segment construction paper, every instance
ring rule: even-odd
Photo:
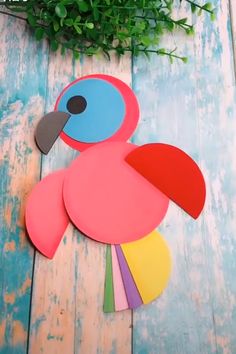
[[[56,112],[60,104],[61,100],[69,89],[74,86],[79,82],[85,80],[93,79],[102,80],[106,83],[112,84],[114,88],[119,91],[120,95],[121,95],[125,105],[125,113],[122,122],[121,126],[111,136],[103,140],[112,141],[126,141],[131,136],[135,129],[137,125],[139,116],[139,106],[135,95],[129,86],[120,80],[114,77],[106,75],[96,74],[83,77],[73,82],[66,87],[58,98],[55,107]],[[62,130],[60,137],[69,145],[75,149],[82,151],[95,144],[94,142],[90,143],[81,142],[74,139],[63,131]],[[99,129],[99,131],[103,129],[102,125]]]
[[[124,286],[128,303],[130,309],[134,309],[138,307],[143,304],[143,302],[140,296],[140,295],[130,271],[120,245],[115,246],[120,268]]]
[[[35,186],[27,200],[25,216],[26,227],[30,238],[35,247],[44,255],[49,258],[53,258],[69,222],[69,219],[65,209],[62,194],[62,187],[65,175],[67,170],[61,170],[48,175]]]
[[[68,112],[71,116],[64,127],[63,130],[66,134],[75,140],[87,143],[94,143],[103,141],[113,135],[121,126],[125,115],[125,103],[121,94],[112,84],[104,80],[93,78],[82,80],[76,82],[67,89],[62,96],[58,105],[58,111]],[[81,96],[86,100],[87,104],[86,109],[80,113],[74,114],[68,110],[68,101],[75,96]]]
[[[47,114],[39,121],[35,133],[35,137],[36,143],[38,147],[42,153],[47,154],[50,150],[57,138],[60,134],[63,128],[70,117],[70,114],[63,112],[52,112]]]
[[[102,143],[88,149],[77,157],[69,168],[64,184],[63,191],[65,206],[71,220],[83,233],[96,240],[104,243],[117,244],[133,241],[148,234],[161,222],[167,211],[169,200],[164,194],[157,189],[126,163],[123,158],[137,146],[122,142],[111,142],[107,143]]]
[[[113,281],[112,272],[112,265],[111,246],[109,245],[107,245],[106,258],[106,270],[105,281],[104,300],[104,304],[103,306],[104,312],[113,312],[115,311],[114,298]]]
[[[134,280],[144,304],[149,303],[162,293],[167,284],[170,275],[171,265],[171,260],[168,247],[162,236],[156,231],[154,231],[147,236],[134,242],[121,245],[121,247]]]
[[[82,96],[76,95],[77,96],[72,96],[67,102],[67,103],[66,107],[70,114],[79,114],[83,112],[86,108],[87,107],[87,103],[86,99]]]
[[[197,164],[183,151],[171,145],[155,143],[157,144],[149,144],[139,147],[128,154],[125,160],[130,165],[138,172],[183,209],[191,216],[196,219],[199,215],[204,207],[206,192],[205,184],[203,176]]]
[[[123,310],[128,308],[128,304],[125,291],[123,282],[119,265],[116,252],[115,247],[113,244],[111,247],[112,257],[112,261],[113,281],[114,294],[115,310],[118,311]]]

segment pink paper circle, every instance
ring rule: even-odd
[[[124,161],[127,154],[137,147],[137,146],[123,142],[108,142],[99,144],[88,149],[80,155],[72,164],[69,168],[64,183],[63,192],[66,209],[71,220],[76,226],[79,229],[88,236],[98,241],[110,244],[119,244],[136,240],[145,236],[155,229],[161,222],[167,211],[169,199]]]

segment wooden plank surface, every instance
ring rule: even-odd
[[[205,353],[236,354],[235,328],[236,324],[236,290],[235,275],[236,267],[235,206],[236,194],[235,180],[236,174],[235,154],[236,148],[236,98],[232,32],[235,36],[236,7],[233,0],[214,0],[218,8],[217,19],[213,24],[208,17],[198,18],[195,37],[186,37],[181,33],[167,37],[165,45],[175,47],[189,57],[189,63],[175,62],[171,66],[166,58],[152,57],[150,62],[141,58],[133,62],[133,85],[140,101],[142,117],[133,141],[140,144],[152,141],[160,141],[173,144],[185,150],[201,165],[207,180],[207,202],[203,216],[197,221],[193,221],[173,204],[160,230],[167,240],[173,257],[173,269],[170,284],[162,296],[154,302],[134,312],[134,324],[130,311],[114,314],[103,314],[102,309],[105,266],[105,247],[86,239],[70,226],[67,231],[54,259],[50,261],[36,253],[33,271],[34,253],[25,236],[23,221],[25,197],[39,178],[57,169],[68,166],[77,154],[59,140],[40,164],[40,156],[33,142],[34,125],[43,113],[52,110],[56,97],[65,84],[79,76],[98,72],[112,74],[127,82],[131,82],[130,58],[126,57],[119,63],[113,59],[110,63],[103,60],[93,59],[76,62],[69,56],[61,58],[60,54],[48,54],[46,45],[37,45],[26,29],[24,22],[0,15],[0,119],[0,141],[4,151],[0,155],[0,223],[1,227],[0,250],[0,353],[26,353],[28,344],[28,353],[77,353],[194,354]],[[32,270],[34,275],[33,282],[32,304],[30,309]],[[187,10],[184,6],[176,11],[185,16]]]
[[[44,108],[45,84],[47,73],[47,48],[43,45],[38,45],[32,38],[27,30],[24,22],[18,21],[4,15],[0,15],[0,102],[0,140],[1,144],[0,161],[0,223],[1,227],[0,246],[0,353],[7,353],[16,354],[26,353],[30,304],[33,257],[34,251],[25,235],[24,222],[25,197],[39,178],[40,168],[40,155],[34,148],[33,135],[32,135],[38,115],[42,114]]]
[[[141,58],[134,63],[134,87],[141,102],[142,114],[142,122],[134,140],[140,144],[156,140],[170,143],[182,148],[198,161],[204,172],[207,184],[207,199],[204,213],[197,221],[193,221],[176,206],[172,206],[161,228],[162,234],[166,237],[173,256],[173,271],[169,286],[163,295],[152,304],[134,312],[134,330],[133,335],[134,353],[163,354],[189,353],[193,354],[218,353],[230,354],[236,352],[235,328],[236,324],[236,288],[235,284],[236,250],[235,222],[236,172],[235,166],[236,122],[236,103],[235,80],[233,69],[233,55],[229,10],[229,3],[223,0],[214,2],[218,8],[216,21],[211,23],[207,17],[198,19],[196,26],[196,35],[185,39],[181,44],[179,36],[174,36],[173,40],[181,51],[187,54],[190,60],[186,66],[176,62],[171,66],[162,58],[153,58],[149,67]]]
[[[235,78],[236,76],[236,5],[234,0],[229,0],[230,10],[230,15],[231,27],[232,37],[234,53],[234,62]]]

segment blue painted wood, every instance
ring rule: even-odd
[[[0,159],[0,225],[1,231],[0,242],[0,350],[2,354],[26,353],[30,305],[33,258],[34,253],[25,235],[23,215],[26,195],[39,176],[39,168],[40,158],[38,153],[33,150],[34,142],[30,133],[34,128],[37,115],[43,112],[43,102],[42,98],[45,94],[45,81],[47,77],[47,48],[43,45],[38,45],[25,30],[26,26],[24,22],[16,21],[4,15],[0,15],[0,112],[0,142],[1,146]]]
[[[133,85],[141,103],[142,118],[133,141],[139,144],[154,141],[171,143],[184,149],[201,165],[207,181],[207,202],[203,216],[197,221],[193,221],[173,204],[160,230],[168,241],[174,262],[172,276],[169,286],[162,296],[153,303],[135,311],[133,318],[133,354],[162,354],[235,353],[236,299],[235,272],[236,268],[235,207],[235,164],[236,98],[229,2],[225,0],[215,1],[218,8],[217,20],[213,23],[205,16],[197,21],[195,37],[187,37],[181,33],[164,39],[170,48],[178,45],[179,50],[188,55],[190,63],[175,62],[171,66],[166,58],[152,57],[150,63],[142,58],[133,62]],[[64,59],[58,54],[48,56],[46,46],[38,45],[25,29],[25,24],[0,15],[0,120],[0,141],[3,153],[0,157],[0,225],[1,229],[0,250],[0,353],[26,353],[28,334],[30,353],[120,353],[131,353],[131,319],[129,311],[107,316],[102,313],[105,249],[69,228],[53,263],[36,254],[31,314],[29,317],[33,260],[33,250],[26,239],[23,224],[23,214],[26,195],[40,176],[40,157],[33,142],[33,133],[36,121],[43,113],[51,110],[58,94],[66,83],[79,76],[99,72],[115,75],[129,83],[130,77],[130,61],[126,59],[118,65],[116,61],[109,63],[94,59],[75,64],[70,56]],[[58,141],[48,156],[42,159],[42,177],[55,169],[67,166],[77,154]],[[185,16],[186,8],[181,8],[180,12]]]
[[[204,213],[197,221],[193,221],[173,204],[160,230],[167,240],[173,257],[173,271],[169,286],[162,296],[153,303],[134,312],[133,352],[138,354],[215,353],[236,353],[235,331],[236,323],[236,287],[235,282],[236,260],[235,212],[236,184],[235,148],[236,144],[236,96],[229,9],[227,1],[214,1],[218,8],[217,21],[211,22],[206,16],[197,21],[195,36],[180,42],[181,36],[174,39],[177,47],[189,56],[189,63],[185,65],[175,62],[172,66],[163,58],[152,58],[149,66],[142,58],[134,61],[134,87],[141,102],[142,120],[134,141],[140,144],[149,141],[161,141],[173,144],[185,150],[200,164],[207,182],[207,199]]]

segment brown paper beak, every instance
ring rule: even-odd
[[[36,128],[35,135],[35,140],[37,145],[39,149],[43,154],[47,154],[50,150],[63,129],[65,125],[70,117],[70,114],[64,112],[60,112],[56,111],[58,112],[53,112],[49,113],[42,117],[38,124]]]

